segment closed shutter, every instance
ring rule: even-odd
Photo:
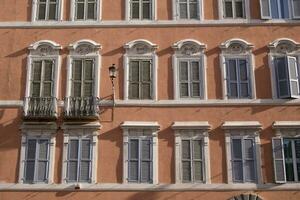
[[[273,152],[274,168],[275,178],[275,182],[278,183],[285,183],[286,181],[286,175],[284,161],[285,160],[283,150],[283,142],[282,138],[273,138],[272,140]]]
[[[140,90],[139,85],[140,78],[139,77],[140,72],[139,71],[139,61],[130,61],[129,72],[129,99],[139,99],[140,95],[139,90]]]
[[[80,172],[80,181],[83,182],[88,182],[90,181],[90,177],[91,159],[91,140],[89,140],[83,139],[81,143],[81,155]]]
[[[243,18],[245,17],[244,10],[245,10],[244,7],[244,2],[246,1],[235,1],[235,18]]]
[[[38,182],[46,182],[48,179],[47,175],[48,167],[48,155],[49,141],[47,140],[39,140],[39,150],[38,155],[39,153],[38,162],[37,160],[38,164],[37,171],[38,169],[37,176]]]
[[[253,139],[244,139],[244,165],[245,181],[248,182],[254,182],[256,179],[255,167],[254,156],[254,144]]]
[[[136,1],[130,0],[131,2],[131,19],[139,19],[140,17],[139,18],[140,14],[140,3]]]
[[[86,0],[75,0],[77,1],[76,6],[76,19],[81,20],[85,19],[84,18],[84,6],[85,2],[84,1]]]
[[[96,18],[96,13],[97,5],[95,1],[96,0],[87,0],[88,2],[87,15],[87,19],[95,20]]]
[[[69,155],[68,162],[68,174],[67,181],[70,182],[76,182],[78,179],[78,158],[79,144],[79,140],[72,139],[68,141],[70,142],[69,143],[68,154]]]
[[[300,0],[292,0],[292,4],[293,12],[292,10],[293,16],[293,18],[295,18],[299,19],[300,17]]]
[[[192,61],[191,63],[190,61],[191,75],[192,82],[191,85],[192,89],[191,90],[192,94],[190,95],[193,97],[200,97],[201,95],[201,78],[199,77],[202,77],[201,70],[200,62]]]
[[[73,64],[72,77],[73,86],[72,91],[73,89],[73,95],[71,96],[77,97],[81,97],[82,93],[81,91],[82,85],[82,60],[74,60]]]
[[[151,99],[151,82],[152,84],[151,75],[151,65],[150,61],[143,61],[139,62],[141,63],[140,70],[141,68],[141,89],[142,99]]]
[[[85,60],[84,63],[84,95],[85,97],[89,97],[93,96],[93,92],[94,76],[94,60]]]
[[[274,62],[276,73],[276,77],[278,96],[280,98],[285,98],[290,97],[289,77],[288,71],[287,58],[285,57],[274,58]]]
[[[243,165],[242,148],[242,140],[240,139],[232,139],[232,169],[233,181],[236,182],[243,182]]]
[[[142,3],[142,19],[151,19],[151,9],[152,11],[151,6],[151,0],[147,1],[144,0]]]
[[[269,19],[273,18],[271,16],[271,9],[270,0],[260,0],[261,17],[263,19]]]
[[[31,95],[33,97],[40,97],[41,82],[42,68],[42,61],[34,61],[33,65],[32,78],[32,86],[31,90],[32,88]]]
[[[130,139],[129,142],[129,150],[128,167],[128,174],[129,172],[128,181],[131,182],[138,182],[139,178],[139,140],[137,139]]]
[[[192,179],[191,174],[191,147],[190,140],[182,140],[182,182],[191,182]]]
[[[232,1],[223,1],[224,5],[224,18],[233,18],[233,6]]]
[[[151,140],[149,139],[142,139],[141,142],[141,182],[146,183],[151,183],[152,181],[152,149]]]
[[[187,0],[179,0],[179,11],[180,19],[188,19],[188,11]]]
[[[43,88],[43,97],[50,97],[52,96],[53,84],[54,65],[54,61],[50,60],[45,60],[44,63],[44,71]]]
[[[290,93],[291,97],[296,98],[300,97],[299,96],[299,74],[297,60],[295,57],[291,57],[289,56],[287,57],[288,65],[289,77]]]
[[[58,1],[60,0],[50,0],[49,5],[49,9],[48,13],[49,11],[48,16],[49,14],[48,19],[51,20],[57,20],[58,6]]]
[[[180,61],[179,66],[179,78],[180,84],[179,82],[180,86],[180,97],[189,97],[189,86],[188,79],[189,81],[188,74],[189,74],[188,69],[188,62],[186,61]]]
[[[226,62],[227,80],[228,98],[237,98],[238,96],[238,87],[237,70],[237,60],[235,59],[228,59]]]
[[[46,18],[46,0],[39,0],[38,9],[38,15],[37,19],[40,20],[45,20]]]
[[[192,19],[199,19],[199,13],[198,15],[199,9],[198,0],[189,0],[189,11],[190,15],[189,18]]]
[[[193,169],[194,181],[204,181],[203,170],[203,160],[202,156],[203,154],[202,150],[203,146],[202,145],[202,141],[200,140],[194,140],[193,143]]]
[[[36,141],[35,139],[31,139],[27,141],[27,146],[26,159],[25,174],[24,178],[24,182],[29,183],[33,183],[34,181],[35,168],[36,150]]]
[[[240,83],[239,87],[240,93],[239,91],[240,97],[241,98],[247,98],[251,97],[250,84],[250,75],[249,66],[246,59],[240,59],[238,60],[239,68],[239,79]]]

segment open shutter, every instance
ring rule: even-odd
[[[275,181],[277,183],[285,183],[286,181],[286,175],[284,161],[283,141],[283,139],[281,138],[272,138],[273,156],[274,165]]]
[[[141,182],[146,183],[151,183],[152,181],[152,147],[151,140],[149,139],[144,139],[142,140],[141,141]]]
[[[270,19],[272,18],[271,11],[271,7],[270,0],[260,0],[261,17],[263,19]]]
[[[289,98],[290,96],[290,88],[288,66],[286,57],[277,57],[279,58],[274,58],[274,64],[276,72],[276,77],[277,87],[278,97],[281,98]]]
[[[290,96],[293,98],[299,98],[299,73],[298,69],[297,60],[295,57],[292,57],[288,56],[287,58],[288,64],[289,80],[290,92]]]
[[[38,159],[38,163],[37,171],[38,169],[37,176],[37,181],[40,182],[47,182],[48,178],[48,156],[49,140],[39,140],[38,144],[39,146],[39,150],[38,154],[39,154]]]
[[[128,165],[128,181],[131,182],[138,182],[139,180],[139,140],[137,139],[130,139],[129,144],[129,154]]]
[[[81,145],[81,155],[80,172],[80,181],[83,182],[90,182],[90,177],[91,159],[91,140],[87,139],[83,139]]]
[[[298,19],[300,18],[300,0],[292,0],[292,14],[293,18]]]

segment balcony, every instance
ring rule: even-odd
[[[55,119],[57,116],[57,99],[54,97],[27,97],[26,99],[25,97],[24,114],[24,118],[31,119]]]
[[[65,113],[64,111],[65,118],[78,119],[97,119],[99,115],[98,98],[96,97],[66,97],[65,100]]]

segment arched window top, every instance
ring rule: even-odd
[[[98,52],[102,47],[102,46],[94,41],[85,39],[86,40],[81,40],[77,41],[74,43],[69,45],[70,54],[73,55],[85,55],[98,54]]]
[[[268,45],[269,48],[271,53],[274,53],[285,54],[297,52],[300,53],[300,43],[298,43],[291,39],[287,38],[281,38],[274,41]]]
[[[261,200],[263,199],[256,194],[240,194],[242,195],[238,195],[231,198],[228,200],[241,200],[239,199],[246,200],[246,199],[253,200]]]
[[[58,55],[60,50],[62,49],[61,45],[60,45],[55,42],[48,40],[41,40],[32,44],[28,47],[29,50],[31,55],[37,55],[41,56],[52,55]]]
[[[206,45],[196,40],[192,39],[186,39],[177,42],[173,44],[172,48],[173,48],[176,54],[189,55],[195,55],[203,53],[206,48]]]
[[[245,54],[250,53],[254,46],[250,43],[242,39],[237,38],[233,38],[233,39],[228,40],[220,45],[220,47],[223,53],[232,54]]]
[[[139,40],[134,40],[125,44],[124,47],[124,48],[128,54],[142,54],[153,53],[157,48],[158,50],[158,45],[151,42],[147,40],[143,39],[137,39]]]

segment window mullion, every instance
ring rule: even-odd
[[[49,10],[50,4],[50,0],[46,0],[45,4],[46,2],[45,9],[45,20],[49,20]]]
[[[138,183],[141,183],[141,172],[142,174],[141,165],[141,138],[139,138],[138,141]]]
[[[189,0],[187,0],[186,4],[187,2],[187,19],[190,19],[190,4]]]
[[[87,20],[88,8],[88,0],[85,0],[84,3],[84,20]]]
[[[189,139],[190,147],[190,171],[191,175],[190,173],[191,177],[191,182],[194,182],[194,177],[193,166],[194,168],[193,163],[193,155],[194,157],[193,152],[194,149],[193,144],[193,140],[191,139]]]
[[[192,91],[191,76],[191,72],[192,74],[191,69],[191,61],[187,61],[188,65],[188,71],[187,76],[188,74],[188,81],[187,79],[188,85],[188,97],[192,97]]]
[[[81,181],[80,180],[80,171],[81,157],[81,146],[82,138],[79,138],[78,141],[78,153],[77,158],[78,156],[77,161],[77,175],[76,179],[77,177],[77,182]]]

